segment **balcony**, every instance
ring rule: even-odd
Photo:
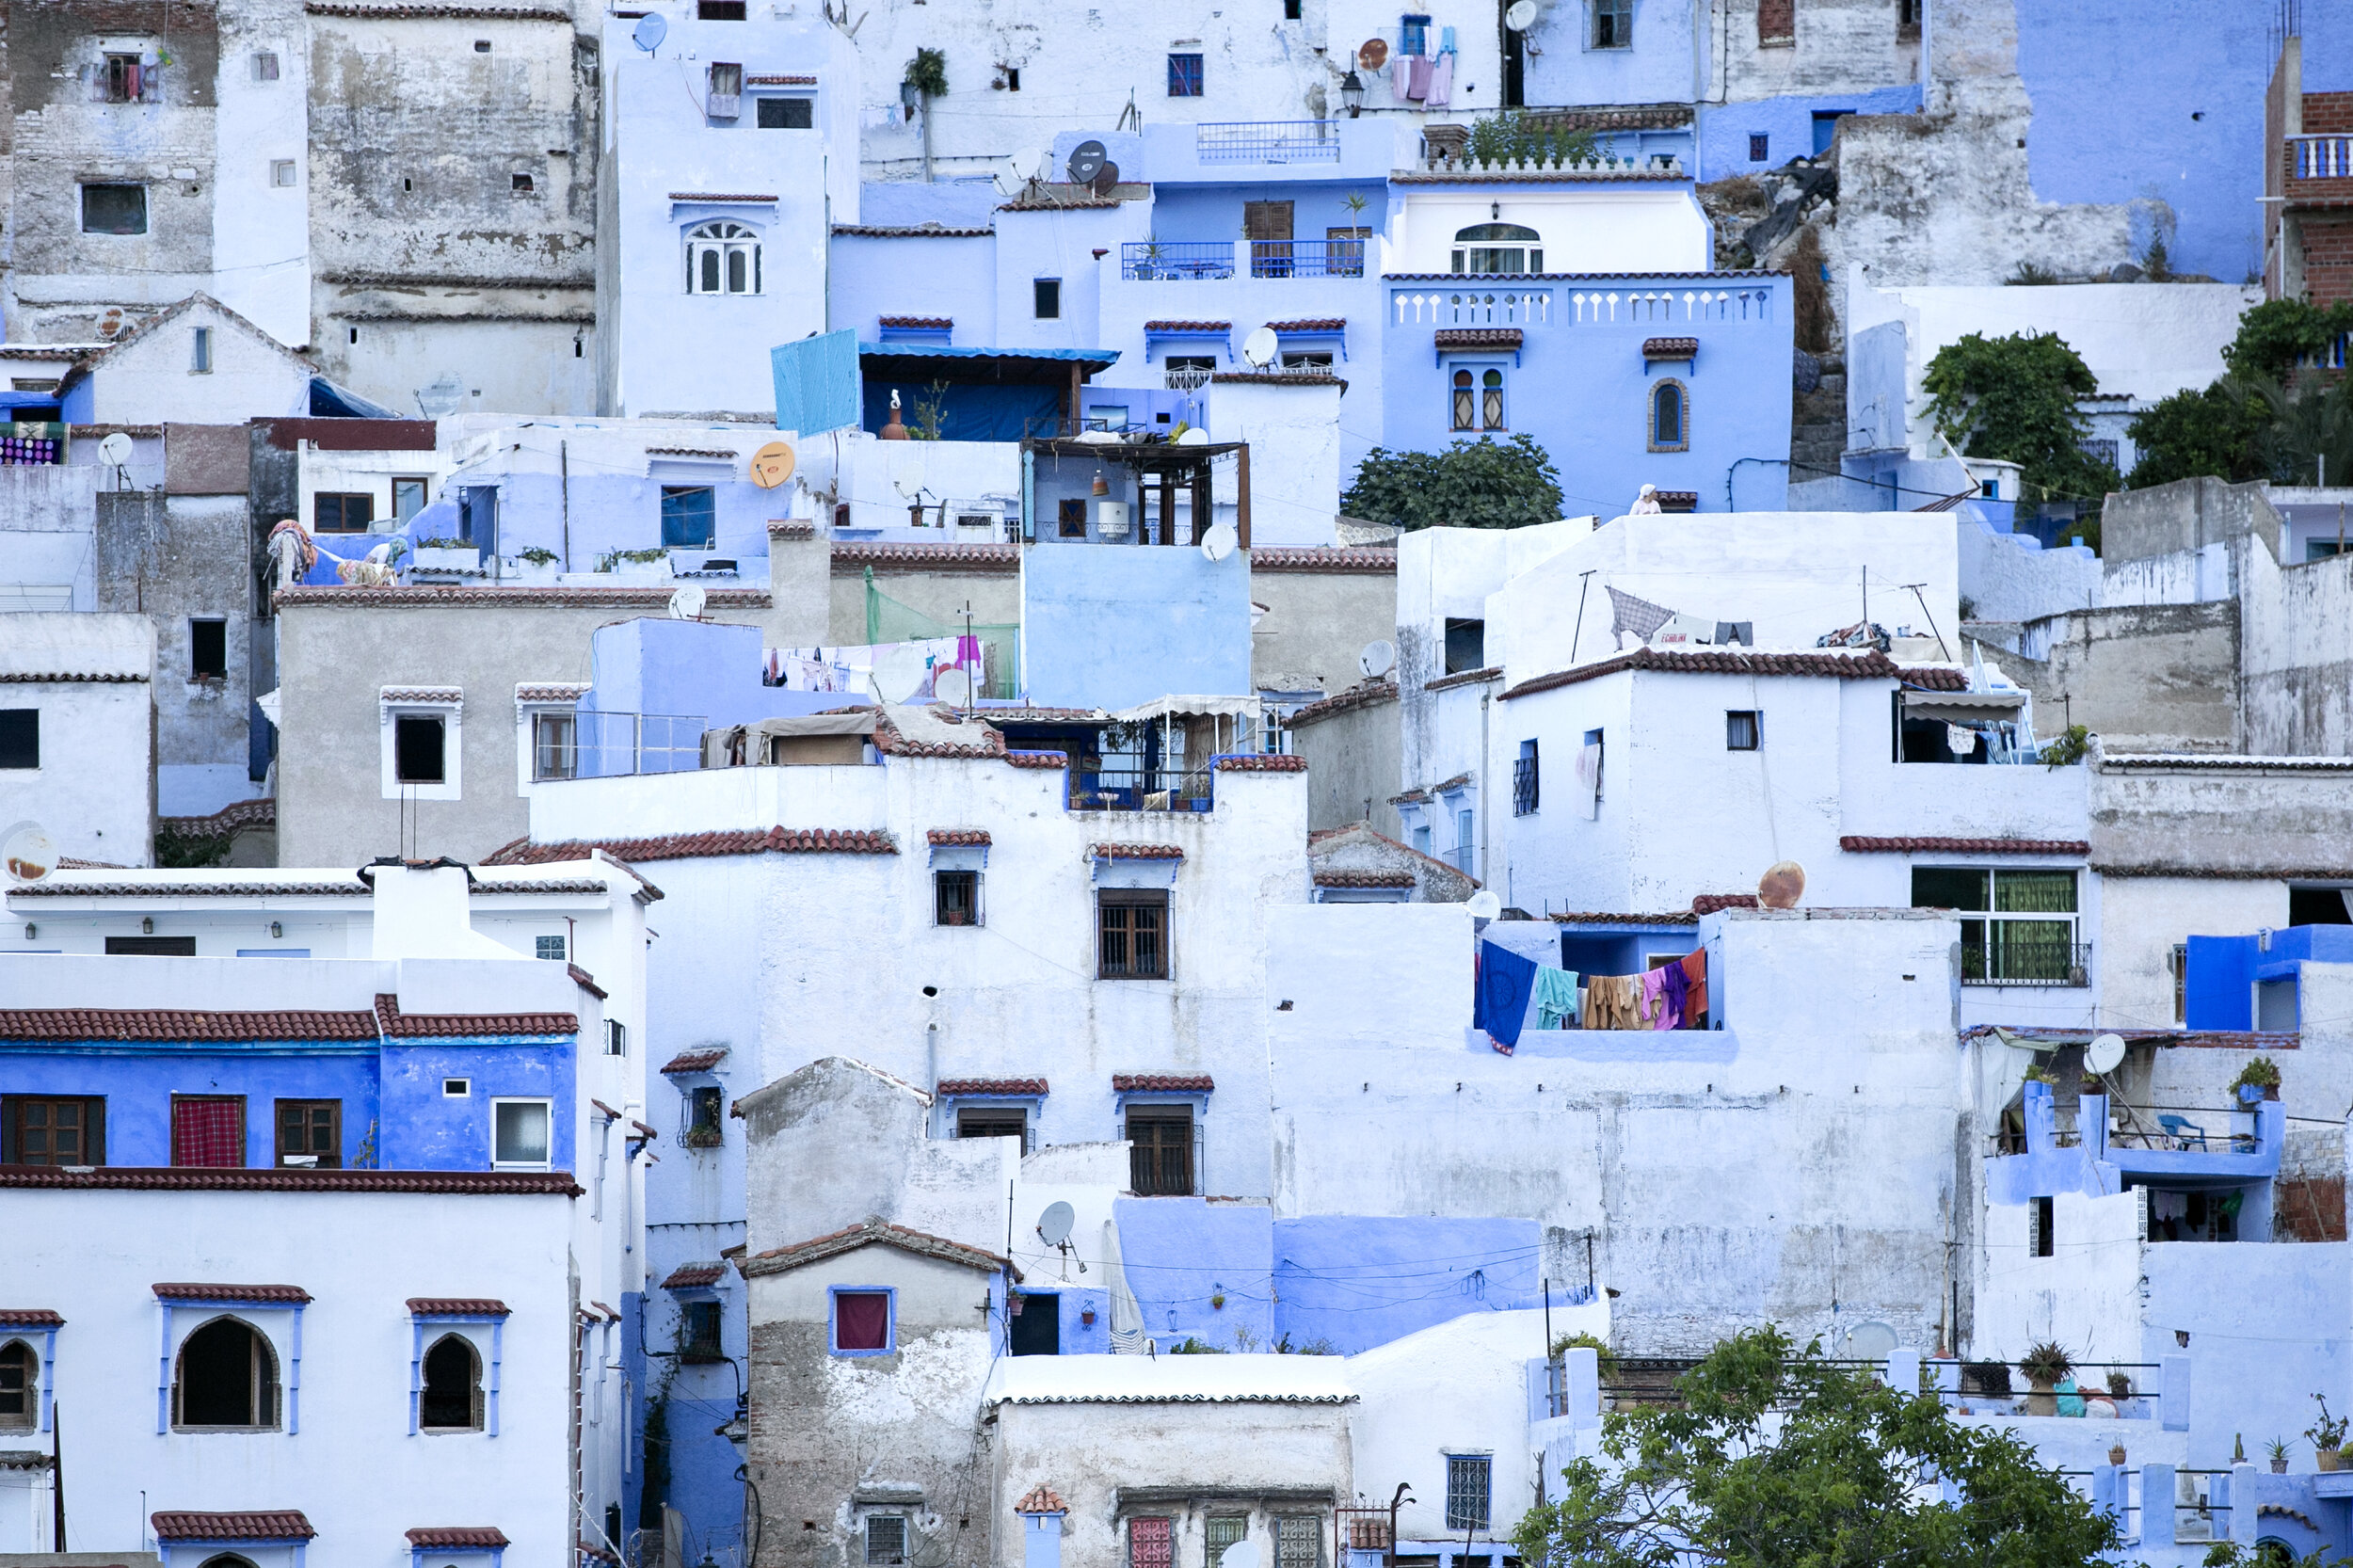
[[[1340,162],[1340,145],[1337,123],[1328,120],[1202,123],[1195,127],[1195,158],[1199,164],[1306,164]]]
[[[1363,240],[1316,241],[1247,240],[1247,258],[1238,258],[1236,241],[1161,241],[1124,242],[1121,250],[1121,277],[1127,280],[1194,280],[1232,279],[1243,264],[1252,278],[1289,279],[1364,278],[1368,242]]]
[[[1966,985],[2087,988],[2092,944],[2011,940],[1997,940],[1992,949],[1964,942],[1961,951],[1961,984]]]
[[[709,722],[703,716],[580,711],[575,716],[576,741],[570,747],[541,745],[535,757],[535,772],[540,779],[615,777],[695,771],[701,767],[701,740]]]
[[[1087,767],[1088,758],[1077,759],[1070,775],[1069,808],[1074,810],[1133,810],[1193,814],[1209,812],[1213,806],[1213,774],[1209,770],[1176,771],[1161,769]]]
[[[2300,180],[2353,178],[2353,136],[2328,135],[2288,137],[2290,177]]]

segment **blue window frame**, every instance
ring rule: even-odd
[[[1769,161],[1769,135],[1766,133],[1751,133],[1749,136],[1749,160],[1754,162],[1764,162]]]
[[[1483,1454],[1449,1454],[1447,1459],[1447,1528],[1450,1531],[1490,1528],[1492,1455]]]
[[[1688,390],[1682,381],[1663,378],[1653,386],[1650,395],[1650,438],[1647,448],[1654,452],[1677,452],[1689,450],[1689,414]]]
[[[711,548],[715,538],[715,490],[710,486],[663,486],[661,493],[662,545],[673,548]]]
[[[1203,56],[1199,54],[1171,54],[1167,57],[1168,97],[1200,97],[1204,95]]]
[[[1408,14],[1401,16],[1399,53],[1407,56],[1419,56],[1427,54],[1427,35],[1432,20],[1429,15]]]
[[[829,1307],[828,1346],[831,1354],[843,1357],[865,1357],[896,1353],[896,1288],[874,1286],[835,1286],[828,1288]]]

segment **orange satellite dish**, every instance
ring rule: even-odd
[[[1375,37],[1363,43],[1357,53],[1358,63],[1362,69],[1374,72],[1381,70],[1386,62],[1389,55],[1389,46],[1384,38]]]
[[[796,462],[794,451],[789,443],[780,440],[765,444],[753,455],[750,464],[750,475],[754,483],[764,488],[776,488],[787,481],[794,472]]]

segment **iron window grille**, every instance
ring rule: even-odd
[[[1489,1528],[1492,1458],[1488,1455],[1449,1455],[1447,1464],[1447,1527],[1449,1531]]]
[[[1521,743],[1519,756],[1515,759],[1513,781],[1514,816],[1533,815],[1538,809],[1540,802],[1540,770],[1538,743],[1532,739]]]
[[[1097,892],[1098,979],[1165,979],[1168,975],[1169,944],[1168,939],[1169,895],[1165,889],[1105,889]]]

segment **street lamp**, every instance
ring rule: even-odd
[[[1341,100],[1350,119],[1360,117],[1365,96],[1364,84],[1353,69],[1345,74],[1341,86]]]

